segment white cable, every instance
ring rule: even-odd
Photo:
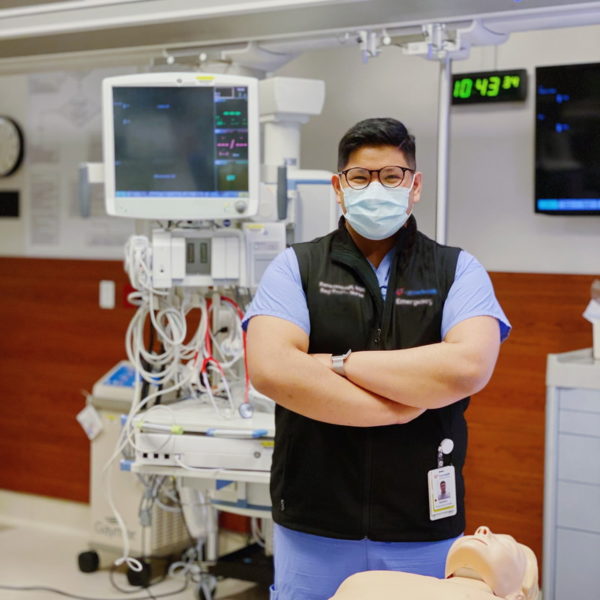
[[[159,404],[151,407],[144,413],[144,417],[137,422],[134,428],[132,421],[132,426],[127,429],[127,438],[129,443],[136,452],[142,451],[138,447],[135,440],[135,429],[142,429],[146,420],[150,413],[155,412],[158,410],[165,410],[169,412],[171,416],[171,426],[175,426],[175,413],[168,405]],[[170,440],[170,434],[161,445],[153,449],[154,452],[158,452],[167,445]],[[140,405],[136,414],[139,414],[141,407],[142,409],[151,397],[149,395]],[[166,426],[168,428],[166,431],[167,435],[170,431],[170,427]]]
[[[216,338],[216,335],[210,332],[210,338],[214,345],[218,348],[221,360],[221,364],[224,369],[227,369],[243,358],[243,332],[241,324],[241,320],[235,308],[229,302],[221,301],[220,306],[221,311],[224,308],[233,314],[233,321],[235,325],[235,329],[229,332],[229,337],[228,341],[230,347],[238,347],[238,352],[231,352],[224,348],[224,344],[219,343]],[[214,307],[211,306],[210,312],[212,312]],[[226,357],[230,357],[227,362]]]
[[[129,415],[126,423],[124,429],[132,429],[133,418],[144,408],[147,403],[160,395],[168,394],[181,386],[181,383],[186,383],[185,379],[183,382],[175,384],[170,387],[153,393],[147,396],[137,404],[135,411]],[[173,412],[173,411],[169,406],[163,405],[156,405],[147,410],[149,411],[156,409],[164,409]]]
[[[264,535],[260,528],[259,521],[257,517],[251,517],[251,531],[253,540],[260,546],[264,548],[265,546],[265,540]]]
[[[216,413],[219,414],[220,412],[216,404],[208,378],[206,372],[203,371],[201,375],[202,380],[204,384],[205,394],[209,399]]]
[[[240,316],[234,306],[213,293],[214,300],[209,310],[205,297],[196,290],[156,289],[152,281],[152,250],[150,241],[144,236],[131,236],[125,247],[125,269],[135,290],[127,298],[138,307],[126,330],[125,346],[128,359],[134,367],[136,374],[132,404],[114,452],[103,468],[103,476],[106,480],[107,499],[121,532],[123,555],[114,563],[118,565],[125,563],[134,571],[142,570],[141,562],[129,556],[130,546],[125,524],[114,502],[109,468],[127,446],[137,452],[134,422],[140,411],[156,398],[181,390],[187,395],[209,402],[217,414],[227,417],[235,414],[235,407],[230,384],[240,380],[234,369],[243,358],[243,335]],[[225,310],[232,314],[233,326],[228,328],[227,335],[222,339],[211,331],[210,322],[215,306],[214,302],[218,302],[218,310]],[[163,503],[159,496],[160,485],[157,479],[148,479],[146,488],[148,496],[142,498],[143,510],[150,510],[145,506],[154,502],[164,510],[180,510]],[[146,345],[146,331],[149,324],[162,348],[160,355]],[[223,470],[192,467],[183,463],[176,455],[175,462],[183,469],[217,476]],[[198,324],[194,331],[188,331],[190,312],[199,309]],[[158,389],[141,399],[142,379]],[[227,411],[217,403],[217,394],[224,394]],[[210,353],[205,342],[210,339],[214,352]],[[162,404],[149,409],[170,409]],[[204,364],[206,358],[213,359]],[[171,438],[168,434],[165,444]]]
[[[143,568],[141,562],[129,555],[130,545],[126,527],[122,517],[117,508],[114,502],[112,490],[112,481],[108,470],[116,458],[120,455],[121,451],[125,444],[126,440],[121,441],[123,436],[121,435],[116,449],[113,454],[105,464],[102,471],[102,478],[105,483],[104,487],[106,499],[115,518],[121,534],[123,552],[122,556],[115,560],[115,565],[119,566],[125,562],[131,570],[139,573]],[[134,389],[134,394],[131,408],[133,409],[141,391],[141,386],[138,378],[136,377]]]
[[[160,309],[160,298],[156,298],[157,305],[155,309],[155,294],[150,294],[148,298],[149,308],[149,312],[153,326],[166,345],[179,345],[183,343],[186,333],[186,323],[184,318],[180,312],[173,306],[168,306],[165,308]],[[177,297],[173,294],[165,294],[171,302]],[[162,320],[166,321],[166,326],[161,325]]]
[[[159,498],[156,498],[155,501],[158,507],[162,510],[166,512],[177,513],[182,513],[182,507],[172,506],[163,503]]]
[[[208,475],[212,476],[216,476],[223,473],[223,469],[218,468],[202,467],[194,467],[184,464],[181,460],[179,456],[175,456],[175,461],[177,465],[187,470],[194,472],[202,472]]]
[[[229,385],[227,379],[224,374],[220,371],[218,372],[220,373],[225,390],[227,399],[231,410],[233,415],[235,408],[234,404]]]
[[[130,440],[130,433],[133,420],[135,416],[148,401],[162,393],[167,393],[172,390],[169,389],[149,395],[144,400],[140,400],[141,388],[141,382],[139,378],[135,377],[134,393],[131,407],[124,426],[118,441],[117,447],[112,455],[103,468],[103,479],[107,475],[105,488],[107,501],[116,520],[121,533],[123,553],[114,563],[117,567],[125,563],[134,571],[140,572],[143,568],[141,562],[129,555],[130,546],[125,524],[114,502],[110,474],[108,474],[108,468],[121,453],[123,449]],[[178,384],[172,388],[173,389],[178,388]]]

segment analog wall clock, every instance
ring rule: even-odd
[[[22,162],[24,153],[24,137],[23,132],[18,124],[12,119],[6,116],[0,115],[0,177],[6,177],[14,173],[19,167]]]

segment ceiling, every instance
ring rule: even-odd
[[[273,42],[286,42],[313,37],[333,36],[366,28],[417,29],[423,24],[435,22],[456,23],[480,17],[491,30],[501,33],[530,29],[600,23],[600,1],[586,0],[574,3],[560,0],[249,0],[75,0],[58,2],[54,0],[0,0],[0,61],[17,58],[97,51],[132,51],[136,49],[185,46],[211,46],[242,41]]]

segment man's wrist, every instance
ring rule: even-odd
[[[346,353],[339,355],[333,355],[332,353],[331,360],[331,369],[336,373],[342,376],[346,377],[345,367],[345,363],[352,352],[350,348]]]

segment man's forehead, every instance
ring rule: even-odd
[[[404,152],[395,146],[389,145],[382,145],[378,146],[370,145],[364,145],[357,148],[350,153],[346,166],[346,168],[353,166],[359,166],[370,167],[375,164],[378,166],[385,166],[395,164],[399,164],[403,166],[407,165],[407,160]]]

